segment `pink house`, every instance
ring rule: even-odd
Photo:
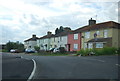
[[[79,32],[80,28],[78,29],[73,31],[72,33],[68,34],[68,51],[79,51],[81,48],[81,33]]]

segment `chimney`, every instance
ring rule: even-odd
[[[93,25],[96,24],[96,20],[93,20],[92,17],[89,21],[89,25]]]
[[[49,31],[48,30],[47,35],[51,35],[53,33]]]
[[[36,38],[36,35],[34,34],[33,33],[32,38]]]

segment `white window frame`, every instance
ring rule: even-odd
[[[103,48],[103,43],[96,43],[96,48]]]
[[[96,31],[96,34],[99,35],[100,35],[100,31]]]
[[[85,38],[88,38],[86,39],[90,38],[90,32],[85,32]]]
[[[106,28],[104,31],[104,38],[107,38],[108,36],[108,30]]]
[[[77,40],[78,38],[78,34],[74,34],[74,40]]]
[[[74,44],[74,50],[78,50],[78,44]]]

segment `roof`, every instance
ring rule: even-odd
[[[64,31],[55,35],[56,37],[61,36],[65,36],[71,33],[73,31],[70,30],[68,31]]]
[[[116,28],[120,29],[120,23],[119,23],[112,21],[107,21],[109,22],[105,22],[92,25],[91,26],[89,25],[82,27],[79,28],[73,31],[73,33],[77,33],[89,30],[94,30],[108,28]]]
[[[111,40],[113,38],[110,37],[108,38],[102,38],[92,39],[87,42],[106,42]]]
[[[35,41],[40,38],[36,37],[34,38],[30,38],[24,41],[24,42],[31,41]]]
[[[49,34],[51,35],[46,35],[42,37],[38,38],[40,39],[43,39],[52,37],[56,37],[55,36],[54,34]]]

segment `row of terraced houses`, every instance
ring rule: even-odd
[[[92,18],[88,21],[88,25],[81,27],[75,30],[72,30],[68,27],[63,27],[61,26],[58,30],[58,27],[55,31],[55,34],[51,34],[53,33],[49,31],[48,30],[47,35],[46,35],[42,37],[36,37],[36,35],[33,35],[32,38],[30,38],[24,41],[24,44],[25,48],[34,48],[34,46],[39,46],[40,48],[40,50],[46,50],[46,51],[50,49],[51,48],[56,48],[63,47],[68,51],[78,51],[82,48],[95,48],[112,47],[116,47],[116,48],[120,47],[120,23],[115,22],[113,21],[109,21],[100,23],[96,23],[96,20],[93,20]]]

